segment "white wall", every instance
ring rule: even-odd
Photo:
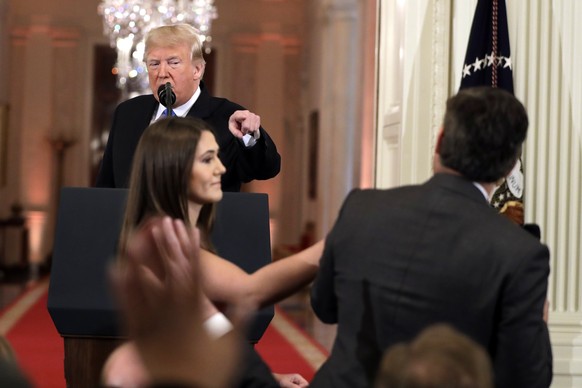
[[[379,76],[376,174],[376,185],[383,188],[425,181],[432,173],[432,153],[434,140],[440,126],[445,102],[448,96],[449,68],[449,36],[451,11],[449,1],[425,0],[382,0],[379,47]]]

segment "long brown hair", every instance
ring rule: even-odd
[[[119,247],[121,252],[124,250],[127,239],[133,230],[150,217],[160,215],[166,215],[183,221],[187,227],[191,227],[188,210],[188,187],[196,150],[203,131],[208,131],[212,132],[208,124],[199,119],[193,118],[172,117],[167,119],[158,120],[147,128],[142,135],[134,155],[129,187],[129,191]],[[213,249],[209,236],[214,218],[214,203],[203,205],[196,225],[200,230],[202,246],[207,249]]]

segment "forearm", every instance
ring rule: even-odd
[[[318,318],[323,322],[329,324],[337,323],[338,317],[338,311],[337,300],[335,291],[334,270],[331,264],[332,260],[325,257],[325,254],[322,260],[321,267],[311,288],[311,295],[310,300],[312,309]]]
[[[323,322],[327,324],[334,324],[338,322],[338,316],[337,301],[334,290],[333,283],[333,278],[331,278],[331,274],[325,274],[326,279],[324,280],[318,276],[311,290],[311,298],[310,296],[311,307],[316,316]]]
[[[252,275],[254,280],[252,288],[246,299],[259,308],[274,304],[291,295],[307,285],[314,279],[317,271],[317,267],[306,263],[298,262],[290,258],[286,258],[280,260],[267,268],[258,271]]]
[[[221,305],[240,304],[249,309],[256,309],[276,302],[292,294],[311,282],[317,273],[323,246],[323,240],[311,247],[294,255],[269,264],[261,268],[252,274],[249,274],[234,264],[207,251],[201,250],[201,266],[203,290],[213,303]]]
[[[281,158],[274,143],[265,131],[261,129],[261,136],[254,146],[250,147],[245,147],[241,153],[249,167],[248,175],[254,179],[269,179],[277,175],[280,171]]]
[[[100,164],[99,169],[94,185],[96,187],[114,187],[112,162],[110,153],[111,153],[109,146],[105,151]]]
[[[257,179],[268,179],[273,177],[277,175],[280,171],[281,162],[281,158],[274,143],[267,133],[263,129],[262,133],[262,137],[264,142],[263,149],[263,161],[260,175]]]
[[[319,268],[319,261],[322,252],[324,239],[306,249],[294,255],[276,261],[258,270],[250,276],[250,284],[249,291],[246,296],[259,308],[275,303],[291,295],[312,282],[316,275]]]
[[[496,380],[500,386],[548,386],[552,378],[552,354],[550,340],[546,322],[543,320],[544,308],[547,299],[547,289],[549,270],[549,252],[545,246],[533,254],[529,254],[506,287],[500,322],[497,329],[497,338],[496,351],[493,357]]]

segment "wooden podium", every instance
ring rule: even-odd
[[[64,342],[65,359],[64,360],[65,376],[67,387],[88,387],[95,386],[96,382],[100,381],[101,372],[104,364],[107,358],[115,348],[123,342],[123,338],[108,338],[104,337],[88,338],[67,336],[63,336]]]
[[[57,330],[64,340],[65,359],[64,364],[67,387],[85,387],[98,386],[102,367],[107,357],[124,339],[115,299],[111,293],[107,273],[108,264],[115,258],[127,194],[126,189],[84,188],[66,187],[61,190],[60,201],[57,218],[47,307]],[[271,261],[268,198],[266,194],[252,193],[224,193],[223,200],[217,205],[215,227],[212,233],[212,239],[219,255],[231,261],[250,274]],[[272,306],[257,312],[246,337],[253,343],[258,342],[275,314]]]

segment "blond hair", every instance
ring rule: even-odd
[[[203,56],[202,44],[198,32],[193,26],[186,24],[176,24],[174,25],[160,26],[149,31],[145,39],[145,52],[146,56],[151,49],[162,47],[171,47],[185,45],[190,47],[192,61],[200,61],[205,64]]]

